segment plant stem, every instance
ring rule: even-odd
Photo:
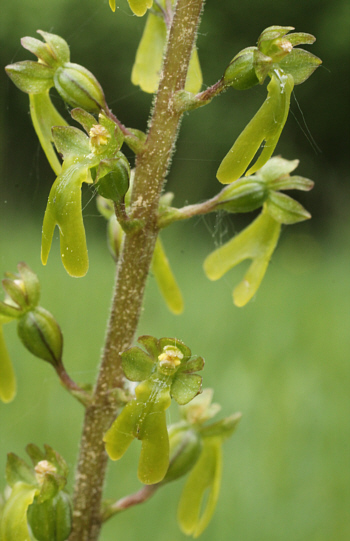
[[[151,120],[151,124],[144,151],[138,154],[132,196],[132,208],[133,218],[144,220],[145,226],[134,233],[126,235],[117,267],[115,290],[102,360],[93,396],[93,403],[86,410],[75,482],[73,524],[69,541],[96,541],[99,537],[101,526],[101,504],[103,487],[107,463],[107,457],[102,439],[116,415],[118,406],[113,389],[123,387],[123,376],[120,353],[130,346],[136,332],[143,300],[144,290],[158,232],[157,221],[157,211],[161,192],[176,140],[181,114],[174,109],[173,96],[175,92],[184,88],[190,58],[196,35],[204,0],[178,0],[169,36],[162,75]]]

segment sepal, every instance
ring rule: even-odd
[[[271,191],[265,205],[266,210],[272,218],[281,224],[286,224],[288,225],[304,221],[311,218],[310,213],[298,202],[285,194],[277,192]]]
[[[9,65],[5,68],[8,75],[16,86],[22,91],[28,94],[40,94],[49,90],[54,84],[53,78],[54,72],[49,66],[33,61],[22,61]]]
[[[307,80],[317,68],[321,65],[322,61],[317,57],[308,51],[301,49],[293,49],[288,56],[287,56],[279,63],[279,67],[287,74],[289,74],[293,77],[295,85],[301,84]]]
[[[72,509],[70,497],[67,493],[61,491],[54,497],[41,502],[36,497],[29,507],[27,512],[28,522],[37,541],[66,541],[70,535],[72,520]]]

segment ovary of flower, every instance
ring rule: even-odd
[[[108,132],[106,128],[99,124],[96,124],[91,128],[89,133],[90,139],[90,146],[93,152],[99,150],[101,146],[106,146],[108,143],[110,138],[110,134]]]
[[[174,368],[180,365],[183,358],[183,355],[179,349],[175,347],[171,346],[168,346],[164,347],[163,353],[158,356],[158,360],[160,361],[160,365],[163,367],[174,367]]]

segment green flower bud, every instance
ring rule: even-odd
[[[193,468],[198,459],[202,449],[202,443],[201,438],[197,432],[188,427],[187,423],[179,423],[179,424],[171,426],[168,431],[169,435],[170,451],[170,456],[169,467],[165,477],[163,483],[174,481],[186,474]]]
[[[113,159],[101,161],[97,175],[97,180],[96,187],[99,194],[100,195],[115,202],[122,202],[129,188],[130,176],[130,167],[127,159],[121,152],[118,157]]]
[[[60,491],[55,498],[41,502],[36,499],[29,507],[27,513],[28,522],[35,537],[38,541],[65,541],[69,536],[71,529],[72,512],[71,511],[71,502],[68,494]]]
[[[29,532],[27,518],[27,509],[32,503],[35,496],[38,491],[38,488],[23,482],[17,482],[12,489],[11,494],[4,506],[2,512],[0,524],[0,539],[4,541],[27,541],[31,539],[31,536]]]
[[[267,198],[269,191],[265,182],[252,177],[248,177],[237,180],[230,184],[228,187],[221,191],[217,199],[219,201],[218,208],[221,208],[229,212],[238,213],[250,212],[262,206]]]
[[[87,111],[96,113],[106,106],[104,94],[101,86],[93,74],[84,67],[77,64],[66,62],[64,66],[57,69],[54,75],[54,83],[57,90],[65,102],[74,107],[80,107]]]
[[[46,361],[56,367],[61,363],[63,344],[63,337],[59,326],[51,313],[40,307],[38,307],[26,313],[19,319],[17,328],[19,337],[24,345],[33,355]]]
[[[231,62],[225,71],[223,77],[225,84],[233,87],[238,90],[244,90],[252,87],[259,83],[259,81],[256,75],[254,65],[254,52],[258,49],[255,47],[248,47],[236,55]]]

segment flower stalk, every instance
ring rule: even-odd
[[[130,346],[134,337],[138,324],[146,282],[158,233],[157,212],[160,197],[165,177],[174,148],[182,113],[175,110],[172,104],[174,93],[184,88],[190,58],[196,35],[204,0],[178,0],[170,32],[164,62],[162,75],[150,124],[150,128],[144,150],[138,154],[131,203],[133,218],[144,220],[145,224],[142,229],[125,236],[117,268],[115,289],[105,344],[98,377],[94,390],[92,403],[86,410],[76,476],[72,531],[68,541],[96,541],[99,537],[102,522],[101,509],[102,494],[107,462],[107,456],[103,442],[103,436],[111,424],[118,410],[118,403],[112,390],[123,387],[123,376],[120,353]]]

